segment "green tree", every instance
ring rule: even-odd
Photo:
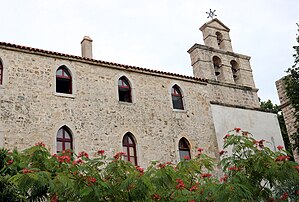
[[[294,142],[293,147],[294,150],[298,150],[297,151],[299,155],[299,36],[297,33],[296,42],[297,40],[297,45],[293,46],[295,53],[293,54],[294,60],[294,65],[290,68],[287,70],[288,76],[286,76],[284,82],[285,82],[286,90],[287,95],[290,101],[292,106],[294,109],[294,113],[296,120],[294,124],[297,129],[297,131],[293,134],[291,136]],[[299,26],[297,23],[298,29],[298,33],[299,31]]]
[[[68,150],[56,155],[51,155],[43,143],[39,143],[35,146],[20,152],[16,151],[10,152],[4,149],[0,150],[1,176],[0,180],[1,186],[1,201],[84,201],[165,201],[208,201],[212,202],[219,201],[294,201],[299,200],[299,165],[291,160],[281,145],[276,153],[263,145],[265,140],[255,140],[249,132],[243,131],[239,128],[235,128],[224,137],[224,150],[220,151],[221,159],[219,164],[204,153],[204,149],[199,148],[196,156],[191,159],[187,158],[176,165],[169,162],[153,162],[146,170],[123,160],[124,152],[119,152],[111,158],[107,158],[104,151],[100,150],[91,159],[85,151],[75,154]],[[213,170],[217,166],[218,170]]]
[[[286,126],[283,114],[280,108],[277,104],[273,104],[271,100],[268,99],[267,101],[261,101],[259,98],[260,103],[260,107],[262,110],[269,111],[273,113],[276,113],[277,115],[278,120],[281,132],[286,149],[289,153],[293,155],[292,144],[291,146],[290,140],[288,135]],[[293,157],[292,158],[293,160]]]

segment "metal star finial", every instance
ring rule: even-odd
[[[206,18],[211,18],[212,19],[218,15],[215,14],[216,10],[212,11],[211,8],[209,12],[206,12],[207,15],[208,13],[208,17]]]

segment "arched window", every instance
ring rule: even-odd
[[[239,67],[238,63],[234,60],[233,60],[229,63],[231,64],[231,68],[233,76],[234,81],[235,81],[236,83],[239,78]]]
[[[221,48],[222,48],[223,35],[219,32],[216,32],[217,42],[217,43],[220,49]]]
[[[180,89],[179,86],[175,85],[174,85],[171,90],[171,94],[172,98],[173,109],[178,109],[182,110],[184,109],[183,102],[183,97]]]
[[[190,145],[187,139],[183,137],[183,138],[180,139],[178,147],[179,147],[179,151],[180,161],[182,161],[184,159],[191,159],[190,149]]]
[[[3,66],[0,58],[0,85],[4,84],[3,83]]]
[[[56,92],[59,93],[72,94],[72,78],[70,73],[66,67],[64,66],[62,66],[58,68],[56,72]]]
[[[119,101],[128,102],[132,103],[131,91],[131,87],[129,83],[127,78],[123,76],[124,77],[121,77],[118,81],[118,87]]]
[[[72,135],[69,128],[67,126],[63,126],[58,130],[56,139],[57,149],[57,153],[68,149],[73,149],[73,140]]]
[[[127,132],[123,138],[122,144],[123,148],[123,152],[125,153],[124,158],[126,160],[132,162],[132,164],[137,165],[137,159],[136,144],[134,140],[134,138],[132,134]]]
[[[221,74],[221,70],[222,72],[221,68],[222,64],[220,63],[222,63],[220,58],[216,56],[214,56],[213,59],[213,63],[215,74],[217,80],[220,80]]]

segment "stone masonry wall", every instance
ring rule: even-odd
[[[0,129],[2,137],[3,146],[7,148],[16,148],[23,149],[33,145],[37,142],[43,141],[52,152],[56,152],[56,136],[58,129],[64,125],[68,126],[73,132],[75,152],[84,151],[92,154],[103,148],[110,155],[122,150],[122,138],[126,132],[130,132],[136,137],[138,161],[141,166],[146,166],[152,160],[172,161],[176,163],[179,159],[177,146],[180,138],[185,136],[190,142],[193,157],[198,147],[204,147],[210,155],[217,157],[218,151],[206,83],[190,79],[182,79],[170,76],[166,77],[113,67],[106,67],[82,61],[47,55],[29,53],[19,50],[0,49],[0,56],[3,62],[5,82],[0,89]],[[70,69],[73,79],[73,85],[74,95],[63,95],[55,93],[55,73],[57,68],[62,65],[66,65]],[[118,102],[117,81],[123,74],[130,80],[133,90],[133,103]],[[181,87],[184,97],[185,110],[181,111],[172,109],[171,94],[171,88],[175,83]]]
[[[276,86],[280,102],[282,111],[286,125],[287,130],[290,140],[293,140],[291,139],[290,135],[291,135],[296,132],[295,123],[294,109],[293,109],[289,100],[287,97],[284,83],[283,81],[284,77],[277,81],[276,82]],[[293,151],[294,157],[296,162],[299,162],[299,156],[297,152],[298,151]],[[290,142],[294,143],[292,141]]]

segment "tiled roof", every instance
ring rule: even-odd
[[[181,78],[194,80],[198,81],[207,82],[207,80],[206,79],[189,76],[173,73],[150,69],[134,66],[105,61],[92,59],[90,58],[83,57],[72,55],[62,53],[51,51],[35,48],[19,45],[4,42],[0,42],[0,46],[4,46],[14,48],[26,50],[28,51],[41,53],[59,56],[70,58],[77,59],[85,61],[89,61],[94,62],[99,64],[115,66],[120,67],[127,69],[137,70],[147,72],[159,74],[164,75],[179,77]]]

